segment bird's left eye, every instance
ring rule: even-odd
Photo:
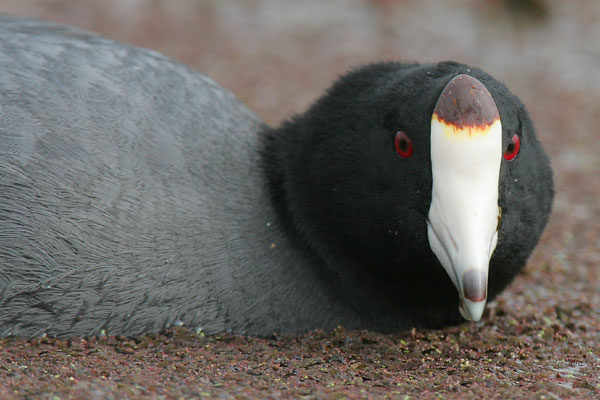
[[[409,158],[413,153],[413,147],[412,142],[406,133],[402,132],[403,131],[398,131],[395,136],[394,144],[396,152],[400,157],[405,158]]]
[[[507,161],[511,161],[516,158],[520,148],[520,140],[518,134],[514,134],[511,139],[504,153],[504,157]]]

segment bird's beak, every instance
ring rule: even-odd
[[[451,278],[459,293],[459,310],[464,319],[476,321],[480,320],[486,305],[489,261],[496,246],[500,216],[498,200],[499,173],[502,154],[502,129],[498,109],[490,93],[480,81],[470,75],[458,75],[449,82],[440,95],[432,116],[431,127],[432,199],[428,217],[428,235],[430,247]]]

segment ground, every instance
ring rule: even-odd
[[[37,17],[93,30],[114,39],[154,49],[200,69],[237,94],[271,125],[308,106],[336,76],[355,65],[386,59],[428,62],[451,59],[483,68],[507,84],[526,104],[537,127],[538,135],[552,159],[556,183],[556,198],[550,223],[525,270],[497,300],[490,303],[482,321],[434,331],[415,330],[389,335],[359,331],[312,332],[300,337],[253,338],[227,335],[208,337],[180,330],[136,338],[50,339],[5,339],[0,341],[0,399],[25,399],[300,398],[461,398],[534,398],[541,399],[600,398],[600,150],[597,112],[600,108],[600,36],[596,33],[600,17],[600,3],[593,0],[570,2],[555,0],[508,1],[358,0],[307,1],[277,0],[184,0],[173,2],[154,0],[79,0],[0,0],[0,11]]]

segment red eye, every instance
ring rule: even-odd
[[[511,161],[516,158],[517,154],[519,153],[520,145],[520,140],[518,135],[514,134],[504,153],[504,158],[509,161]]]
[[[413,147],[412,142],[408,136],[402,131],[397,131],[394,142],[395,146],[396,153],[400,156],[404,158],[409,158],[413,153]]]

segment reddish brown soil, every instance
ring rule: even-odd
[[[206,0],[157,1],[95,0],[0,0],[0,11],[54,20],[99,32],[106,36],[157,50],[195,66],[236,93],[270,124],[301,111],[339,74],[353,65],[384,59],[430,61],[453,59],[484,68],[503,81],[528,105],[541,139],[553,161],[556,183],[555,210],[547,230],[522,276],[487,309],[483,322],[435,331],[416,331],[385,335],[369,332],[315,332],[296,338],[261,339],[232,336],[204,337],[182,331],[137,338],[95,338],[90,340],[10,339],[0,340],[0,399],[245,398],[498,398],[532,398],[541,399],[600,398],[600,131],[597,114],[600,109],[599,37],[600,4],[594,0],[573,2],[534,0],[519,2],[530,6],[517,9],[504,0],[469,1],[351,0],[343,1],[240,0],[223,2]]]

